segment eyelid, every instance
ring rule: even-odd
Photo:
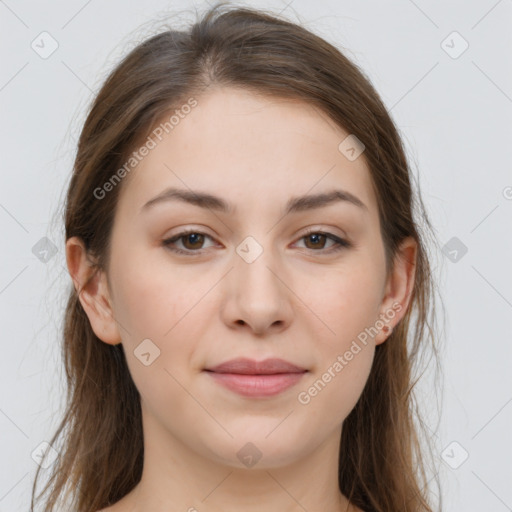
[[[331,236],[340,239],[344,240],[348,242],[349,240],[347,235],[343,233],[341,234],[337,234],[331,231],[335,228],[329,227],[324,227],[315,225],[311,227],[305,228],[306,230],[297,238],[301,238],[314,233],[319,233]]]

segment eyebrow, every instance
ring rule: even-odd
[[[214,210],[222,213],[231,214],[235,211],[235,207],[224,199],[214,195],[204,192],[181,189],[170,187],[151,199],[142,206],[141,212],[147,211],[155,205],[170,201],[179,201],[194,205],[202,208]],[[312,195],[307,195],[290,198],[286,205],[285,214],[305,211],[324,207],[337,202],[343,201],[368,211],[368,207],[357,197],[346,190],[336,189],[331,191]]]

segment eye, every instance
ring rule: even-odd
[[[331,233],[327,232],[311,230],[304,235],[299,240],[306,240],[306,244],[310,243],[310,246],[305,247],[314,251],[334,252],[342,249],[351,247],[351,243],[346,240],[342,239]],[[325,242],[330,239],[333,243],[329,249],[325,250]]]
[[[205,237],[211,239],[210,235],[194,230],[186,230],[169,239],[163,240],[162,244],[172,251],[177,253],[190,255],[194,253],[199,254],[202,252],[197,250],[202,248],[201,246],[204,242]],[[177,241],[181,241],[186,250],[173,246]]]
[[[162,245],[176,253],[190,256],[202,254],[203,245],[206,237],[212,241],[212,237],[204,233],[194,230],[188,230],[180,233],[171,238],[162,241]],[[346,240],[342,239],[331,233],[320,231],[310,230],[298,240],[306,240],[310,246],[305,247],[314,252],[321,252],[328,253],[338,251],[342,249],[351,247],[353,245]],[[329,240],[333,243],[330,248],[325,249],[325,243]],[[181,243],[184,249],[175,246],[177,242]]]

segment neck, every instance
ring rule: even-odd
[[[247,462],[247,467],[234,466],[231,461],[222,460],[217,454],[209,453],[205,454],[206,448],[197,443],[191,447],[166,429],[147,411],[143,411],[144,445],[144,466],[141,480],[134,490],[126,497],[130,512],[181,510],[191,512],[238,512],[242,510],[246,512],[291,512],[309,510],[321,510],[327,512],[348,512],[352,510],[346,497],[338,490],[338,466],[341,425],[319,446],[309,453],[297,453],[293,460],[279,461],[277,457],[266,456],[244,441],[237,442],[225,435],[225,442],[240,447],[238,458]],[[219,442],[219,451],[227,452],[226,448]]]

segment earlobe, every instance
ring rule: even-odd
[[[413,237],[408,237],[403,240],[398,249],[395,257],[394,264],[386,285],[386,290],[382,302],[380,318],[384,319],[385,325],[375,337],[375,342],[377,345],[384,342],[391,334],[392,331],[405,314],[409,306],[414,284],[416,270],[417,248],[417,242]]]
[[[115,345],[121,342],[118,326],[114,318],[105,272],[94,266],[94,262],[90,258],[81,239],[77,237],[70,237],[66,243],[66,258],[68,269],[81,304],[88,317],[92,328],[97,337],[106,343]]]

